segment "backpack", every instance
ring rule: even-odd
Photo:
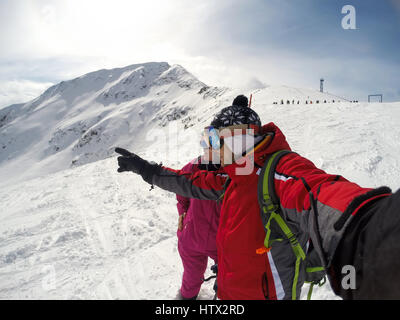
[[[290,224],[281,213],[280,203],[275,191],[274,182],[275,169],[279,161],[285,156],[293,152],[286,150],[282,150],[271,154],[265,162],[260,174],[258,182],[258,200],[261,210],[261,217],[266,234],[264,242],[265,247],[258,249],[262,252],[268,252],[273,242],[288,240],[292,250],[296,258],[296,262],[294,266],[294,277],[292,287],[292,299],[296,300],[296,288],[298,284],[300,272],[305,272],[305,282],[310,284],[310,288],[307,297],[308,301],[311,297],[313,286],[317,284],[321,287],[326,281],[326,271],[317,252],[313,247],[311,241],[306,254],[295,235],[289,226]],[[271,230],[275,234],[280,234],[283,238],[271,239]]]

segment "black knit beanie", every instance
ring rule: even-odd
[[[257,113],[249,107],[244,106],[233,105],[228,107],[223,108],[214,118],[211,123],[214,128],[218,129],[234,125],[247,124],[257,125],[257,126],[261,127],[261,121]]]

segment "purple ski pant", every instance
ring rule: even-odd
[[[181,257],[182,262],[184,270],[182,278],[182,284],[180,290],[182,297],[188,299],[197,296],[203,283],[204,274],[206,270],[209,256],[216,264],[217,258],[216,252],[199,252],[194,249],[189,247],[182,241],[178,240],[178,250]]]

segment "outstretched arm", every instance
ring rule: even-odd
[[[159,172],[153,175],[152,180],[153,184],[165,190],[170,191],[182,196],[189,198],[195,198],[203,200],[218,200],[223,193],[223,187],[226,180],[227,176],[223,174],[204,170],[198,171],[193,174],[189,173],[185,173],[180,170],[175,170],[165,167],[161,167]]]
[[[119,168],[117,172],[131,171],[142,176],[143,179],[150,184],[155,185],[163,189],[188,198],[195,198],[205,200],[218,200],[223,193],[224,185],[227,179],[227,175],[216,172],[204,171],[198,171],[194,174],[186,173],[181,170],[176,170],[161,166],[155,163],[151,163],[124,149],[116,148],[116,152],[122,155],[118,159]]]

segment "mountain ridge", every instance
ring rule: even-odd
[[[129,140],[133,135],[139,142],[151,128],[165,127],[170,121],[180,121],[185,129],[195,124],[189,114],[191,109],[211,104],[220,95],[229,90],[225,88],[209,87],[195,77],[180,65],[170,65],[165,62],[150,62],[142,64],[135,64],[122,68],[98,70],[70,80],[61,82],[49,88],[38,97],[26,103],[12,105],[0,110],[0,173],[6,177],[8,172],[21,172],[21,168],[26,166],[41,167],[43,173],[87,163],[106,158],[112,154],[114,145],[120,143],[140,148],[138,144]]]
[[[107,158],[113,155],[115,145],[123,145],[138,151],[146,151],[148,147],[148,140],[152,133],[173,123],[177,126],[176,130],[184,131],[190,128],[200,131],[220,109],[229,105],[237,94],[253,94],[253,106],[259,103],[270,105],[283,103],[304,104],[306,99],[330,103],[335,99],[332,95],[312,90],[270,85],[264,88],[251,91],[221,87],[208,86],[180,65],[171,65],[166,62],[150,62],[112,69],[101,69],[51,86],[38,97],[26,103],[12,105],[0,110],[0,174],[3,178],[2,183],[33,177]]]

